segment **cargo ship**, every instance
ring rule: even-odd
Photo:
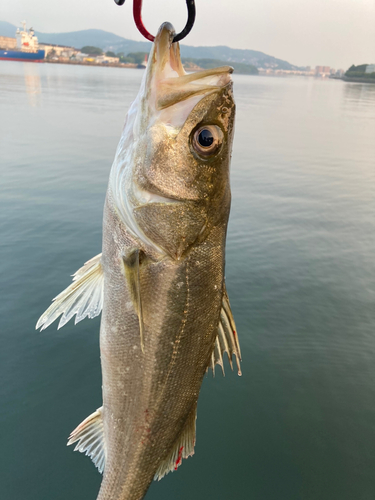
[[[44,60],[45,55],[45,51],[39,49],[38,40],[34,33],[34,31],[31,27],[27,32],[26,27],[26,22],[22,22],[23,29],[17,29],[16,34],[16,42],[15,47],[11,47],[3,49],[0,49],[0,60],[26,61],[29,62],[40,62]],[[13,38],[8,40],[14,40]]]

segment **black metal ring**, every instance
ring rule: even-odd
[[[188,19],[186,24],[183,30],[178,34],[174,37],[173,42],[178,42],[180,41],[188,35],[194,25],[196,13],[195,5],[195,1],[193,0],[186,0],[187,7],[188,13]]]

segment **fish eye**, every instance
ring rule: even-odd
[[[207,157],[213,155],[218,152],[223,141],[223,132],[218,126],[214,125],[205,125],[199,127],[193,134],[192,141],[192,145],[196,152],[201,156]]]

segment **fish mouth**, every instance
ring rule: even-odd
[[[153,49],[151,53],[147,70],[146,87],[150,89],[155,111],[161,111],[174,105],[183,103],[189,100],[192,105],[190,110],[202,98],[206,95],[214,92],[218,92],[231,81],[231,75],[233,68],[229,66],[225,66],[203,70],[188,74],[184,69],[181,62],[180,51],[178,42],[173,43],[173,39],[175,35],[175,31],[172,25],[168,22],[162,24],[155,38]]]

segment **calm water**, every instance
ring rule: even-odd
[[[243,378],[229,372],[204,379],[198,410],[196,454],[178,470],[150,488],[147,498],[157,500],[253,499],[258,500],[373,500],[375,493],[375,86],[309,79],[235,76],[235,92],[238,110],[232,169],[233,202],[227,248],[227,284],[243,350]],[[0,200],[1,246],[0,271],[2,276],[0,378],[1,469],[0,498],[6,500],[95,500],[101,478],[89,459],[65,446],[70,431],[101,404],[101,380],[98,343],[99,319],[84,321],[75,326],[71,322],[57,333],[55,324],[42,333],[34,331],[35,322],[56,295],[71,282],[69,276],[88,259],[100,252],[102,211],[108,175],[127,108],[137,92],[142,71],[53,65],[38,65],[0,61],[0,135],[1,167]]]

